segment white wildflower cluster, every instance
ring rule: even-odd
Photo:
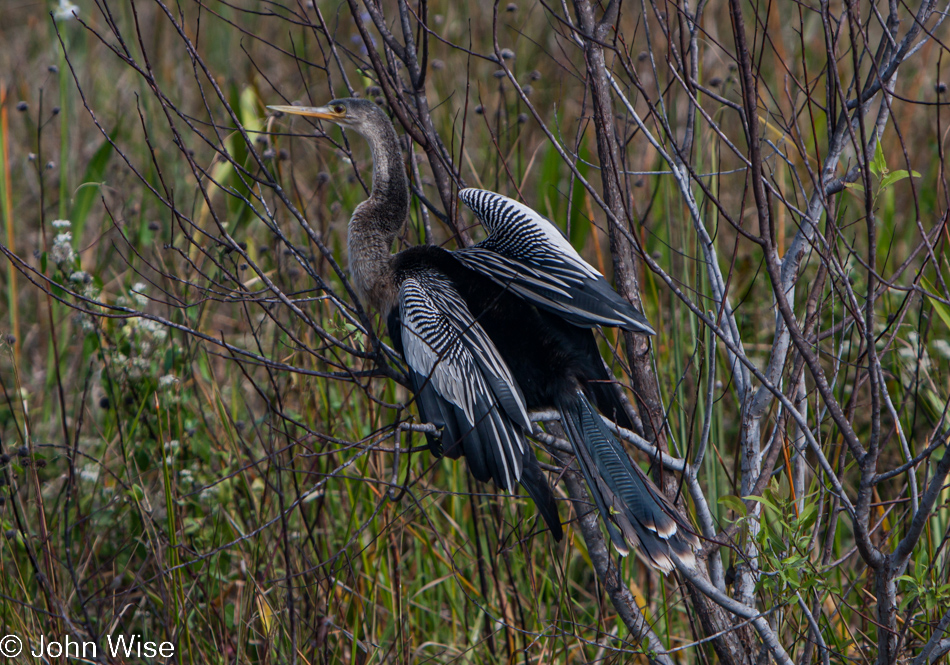
[[[73,247],[73,236],[71,230],[71,221],[67,219],[56,219],[51,222],[52,229],[58,231],[48,252],[48,259],[64,273],[71,285],[70,289],[91,300],[98,300],[100,292],[90,274],[80,269],[76,269],[78,255]],[[72,319],[83,333],[96,331],[95,322],[90,314],[84,313],[79,313]]]
[[[125,357],[123,353],[118,355],[124,360],[123,365],[129,380],[137,382],[153,375],[152,364],[148,358],[140,356]]]
[[[160,377],[158,381],[158,385],[159,389],[168,389],[178,384],[179,380],[175,375],[171,374],[167,374]]]
[[[167,331],[163,325],[155,321],[147,319],[137,318],[130,321],[130,325],[137,324],[139,347],[140,352],[142,356],[147,357],[151,356],[154,351],[163,346],[168,336]]]
[[[163,323],[140,316],[131,316],[118,325],[112,322],[104,323],[103,327],[110,343],[103,349],[117,370],[115,378],[123,387],[147,381],[147,389],[157,387],[163,402],[166,406],[180,402],[182,398],[178,391],[173,389],[180,381],[180,371],[166,365],[168,357],[165,352],[180,348],[180,343],[171,336]],[[136,282],[126,290],[122,291],[115,300],[117,306],[144,310],[148,303],[148,283]],[[171,359],[179,358],[179,354],[172,354]]]
[[[139,357],[146,360],[158,349],[162,348],[168,337],[167,329],[161,323],[148,319],[134,317],[127,320],[121,331],[133,343],[133,347]]]
[[[950,359],[950,343],[943,339],[939,339],[932,342],[932,346],[935,352],[946,359]]]
[[[144,308],[148,302],[148,297],[145,295],[147,290],[147,285],[142,282],[137,282],[132,287],[129,293],[132,298],[139,308]]]
[[[54,19],[58,21],[67,21],[77,17],[79,13],[79,7],[69,0],[59,0],[58,5],[54,11]]]
[[[151,373],[151,364],[148,359],[141,357],[135,357],[130,360],[129,366],[130,370],[130,376],[137,379],[143,378]]]
[[[182,485],[186,487],[192,487],[195,483],[195,481],[192,470],[185,468],[187,469],[182,469],[179,473],[179,481]]]
[[[71,273],[68,278],[70,282],[74,285],[74,290],[84,297],[94,302],[98,302],[100,294],[100,290],[95,284],[91,275],[85,271],[79,270]],[[74,318],[74,322],[79,328],[83,334],[91,333],[96,331],[96,322],[94,316],[86,312],[78,312]],[[84,302],[84,306],[93,310],[100,309],[99,306]]]
[[[71,273],[68,278],[70,282],[77,285],[77,292],[86,298],[91,300],[98,301],[100,293],[99,289],[95,284],[92,275],[82,270],[78,270]]]
[[[123,353],[119,352],[114,354],[113,359],[116,365],[124,370],[124,373],[127,378],[134,381],[140,380],[150,373],[150,361],[146,358],[138,356],[130,357]]]
[[[177,456],[180,449],[180,442],[176,438],[165,443],[164,450],[166,454],[165,459],[165,463],[170,466],[174,464],[174,460]]]
[[[138,328],[148,333],[151,337],[157,341],[164,341],[167,337],[167,331],[163,324],[153,320],[147,319],[135,319],[138,323]]]
[[[85,334],[96,332],[96,324],[92,315],[85,312],[78,312],[73,319],[75,325]]]
[[[89,464],[84,465],[80,471],[80,476],[81,480],[92,483],[96,482],[99,475],[99,466],[90,462]]]
[[[116,346],[109,346],[107,352],[115,366],[119,369],[118,377],[121,383],[134,383],[149,379],[156,382],[159,391],[166,391],[163,399],[166,403],[177,403],[181,398],[177,391],[169,390],[180,381],[174,373],[162,370],[162,359],[165,351],[171,346],[177,348],[179,343],[173,338],[169,340],[167,329],[159,322],[139,317],[133,317],[128,319],[119,331],[120,342],[119,347],[125,347],[120,352]]]
[[[49,258],[58,266],[65,269],[71,267],[75,263],[77,256],[75,251],[72,246],[72,235],[71,231],[64,231],[56,235],[52,247],[49,252]]]

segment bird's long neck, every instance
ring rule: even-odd
[[[397,287],[392,267],[391,246],[407,218],[409,207],[409,185],[395,131],[388,119],[383,116],[383,121],[362,132],[371,145],[374,166],[372,191],[369,198],[358,206],[351,217],[348,229],[349,270],[358,295],[365,304],[386,314],[395,302]]]

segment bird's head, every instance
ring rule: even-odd
[[[334,99],[324,106],[316,107],[292,106],[267,106],[272,110],[294,115],[298,115],[330,121],[342,127],[355,130],[362,135],[366,136],[381,126],[389,124],[389,120],[384,111],[374,103],[368,100],[355,98]]]

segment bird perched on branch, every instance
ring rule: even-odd
[[[416,246],[393,255],[390,248],[409,215],[410,192],[395,129],[384,111],[371,101],[349,98],[334,100],[322,107],[272,106],[275,111],[327,120],[358,133],[370,143],[374,165],[371,196],[356,207],[348,225],[349,272],[358,297],[385,317],[394,346],[407,362],[421,418],[440,427],[441,435],[427,435],[432,453],[457,458],[464,455],[474,476],[512,493],[519,482],[533,499],[556,540],[562,539],[562,528],[551,489],[525,436],[532,431],[528,409],[556,408],[576,454],[577,460],[616,549],[624,555],[638,545],[652,564],[665,573],[674,568],[673,556],[692,566],[698,541],[676,510],[631,459],[592,405],[627,429],[632,426],[599,353],[592,328],[605,324],[648,335],[656,334],[644,316],[612,289],[601,274],[581,258],[555,225],[530,208],[499,194],[475,189],[464,189],[458,194],[486,228],[489,237],[473,247],[450,251],[434,246]]]

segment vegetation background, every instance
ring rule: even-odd
[[[946,444],[950,349],[945,6],[858,2],[571,3],[331,2],[104,0],[12,1],[0,3],[0,334],[0,629],[35,644],[41,635],[94,640],[122,632],[175,642],[181,663],[406,663],[765,662],[923,662],[946,655],[950,605]],[[359,308],[345,284],[345,227],[351,210],[366,194],[371,156],[359,138],[266,112],[266,104],[317,104],[348,94],[367,95],[396,110],[417,197],[400,248],[422,242],[464,244],[480,232],[453,201],[459,182],[518,196],[559,224],[586,258],[641,302],[660,334],[649,345],[604,331],[602,349],[644,420],[630,442],[669,455],[661,478],[706,535],[710,586],[763,614],[753,623],[739,609],[713,610],[678,572],[664,579],[635,557],[612,561],[570,483],[573,476],[550,423],[537,431],[568,522],[566,539],[554,544],[528,502],[472,481],[462,463],[433,459],[400,423],[414,421],[398,360],[386,351],[382,323]],[[780,300],[798,314],[790,335]],[[777,291],[775,266],[792,275]]]

